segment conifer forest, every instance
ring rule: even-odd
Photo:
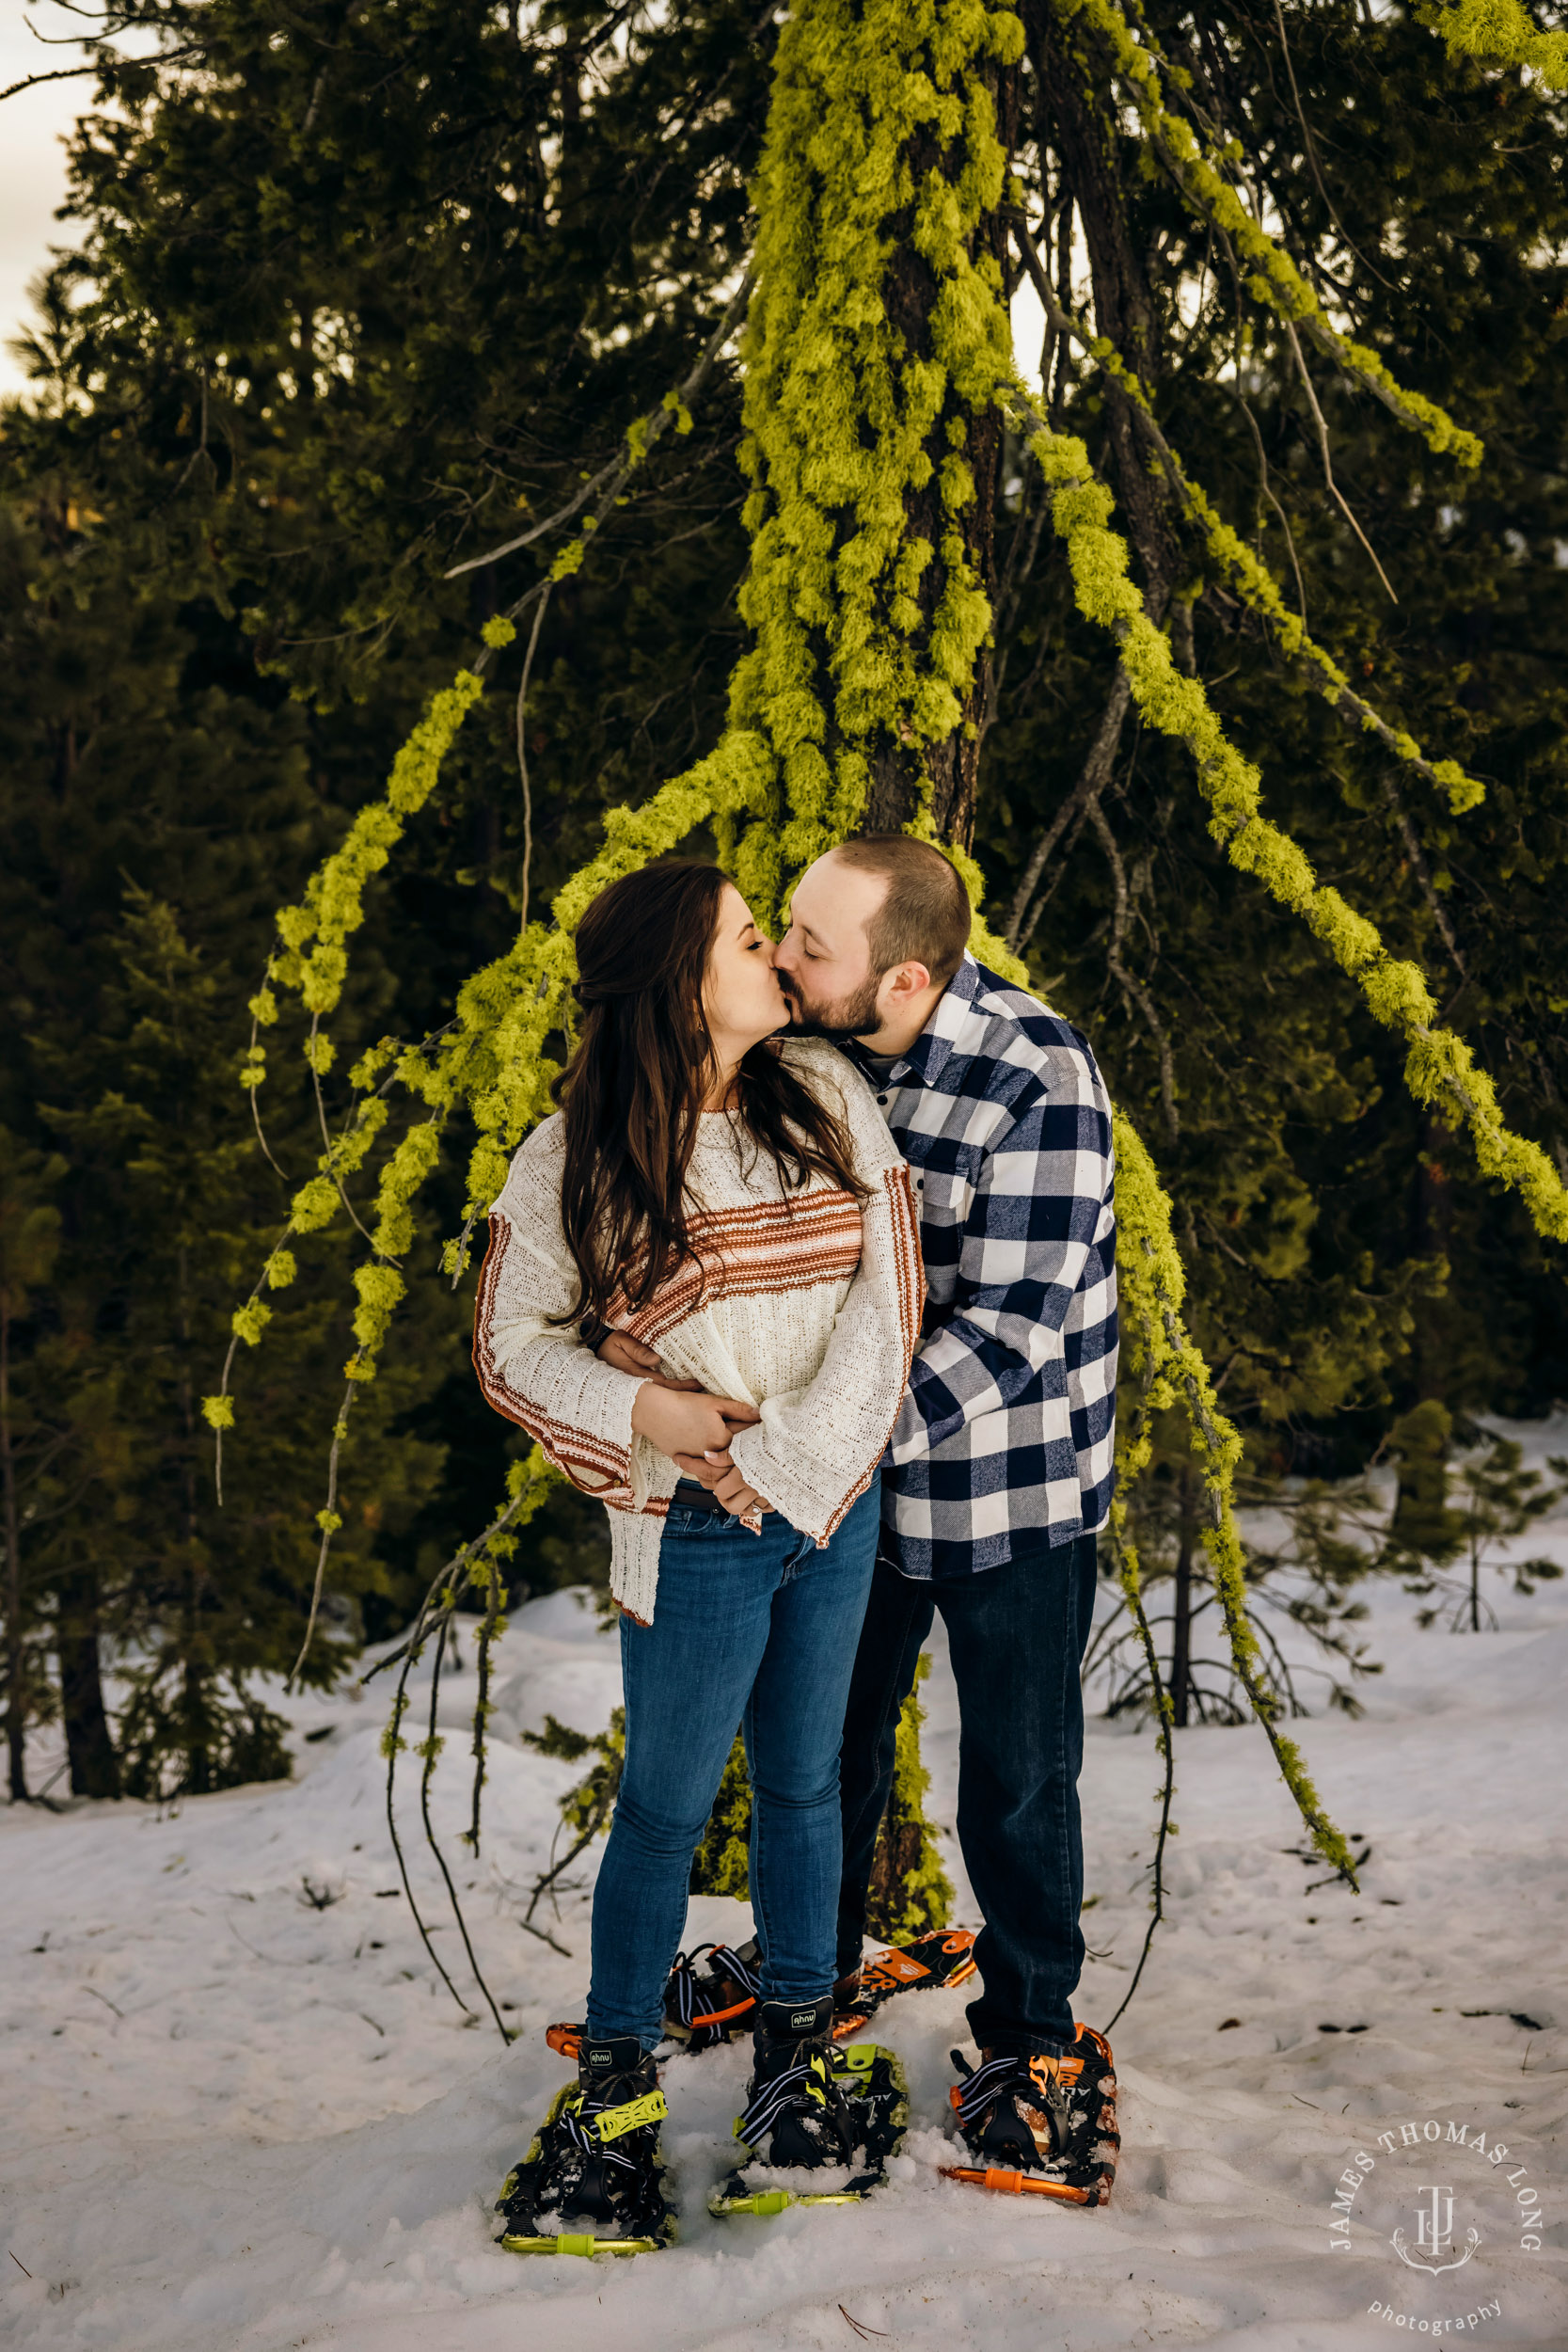
[[[1225,2342],[1358,2347],[1395,2312],[1549,2344],[1568,2332],[1561,2222],[1532,2249],[1481,2211],[1474,2271],[1433,2278],[1384,2249],[1351,2293],[1325,2232],[1346,2149],[1470,2104],[1548,2186],[1568,2061],[1560,1783],[1568,1443],[1568,17],[1541,0],[38,0],[14,93],[59,82],[68,169],[0,397],[0,1653],[11,1846],[29,1892],[3,2036],[82,2138],[13,2246],[24,2344],[483,2346],[603,2333],[632,2345]],[[937,843],[969,889],[974,955],[1085,1033],[1114,1104],[1121,1327],[1116,1486],[1086,1662],[1085,2017],[1121,2020],[1123,2181],[1112,2221],[954,2189],[930,2160],[961,2003],[906,2028],[919,2127],[865,2216],[795,2215],[661,2255],[658,2312],[636,2264],[513,2264],[492,2249],[487,2203],[554,2066],[537,2026],[580,2011],[588,1893],[625,1757],[603,1512],[481,1396],[469,1355],[486,1215],[575,1043],[576,923],[602,886],[671,854],[719,863],[776,938],[798,875],[836,841],[897,831]],[[958,1722],[940,1653],[907,1701],[871,1890],[877,1936],[975,1925],[951,1823]],[[105,2095],[160,1970],[212,2044],[251,2049],[239,2106],[169,2107],[156,2176],[103,2257],[71,2193],[111,2199],[157,2058]],[[78,2088],[53,1954],[135,1909],[201,1836],[217,1911],[118,1979],[73,1960],[58,1983],[119,2051]],[[739,1740],[693,1867],[692,1943],[745,1915],[751,1793]],[[271,2091],[309,2052],[305,1980],[366,2040],[370,2084]],[[258,2169],[230,2228],[198,2178],[230,2126]],[[258,1989],[199,2023],[209,1931]],[[373,2157],[379,2197],[339,2212],[351,2145]],[[1235,2225],[1224,2257],[1185,2238],[1184,2201]],[[276,1870],[239,1823],[283,1823]]]

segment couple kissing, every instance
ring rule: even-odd
[[[683,2021],[665,2012],[686,1917],[689,1869],[739,1725],[751,1774],[752,1943],[721,1952],[727,2015],[752,2026],[753,2067],[720,2211],[857,2197],[875,2185],[906,2112],[892,2054],[855,2041],[872,1851],[892,1785],[897,1724],[936,1613],[942,1613],[961,1712],[958,1836],[983,1923],[972,1957],[982,1989],[966,2012],[978,2062],[955,2055],[956,2178],[1096,2204],[1109,2193],[1117,2145],[1110,2048],[1070,2010],[1083,1963],[1080,1681],[1112,1483],[1117,1340],[1111,1110],[1092,1053],[1080,1033],[972,957],[967,890],[941,850],[906,835],[851,838],[800,876],[777,946],[716,866],[670,860],[610,885],[578,929],[579,1038],[548,1118],[518,1150],[492,1215],[473,1350],[483,1394],[608,1512],[625,1683],[626,1766],[594,1899],[591,1973],[578,2065],[501,2193],[502,2243],[516,2251],[642,2251],[672,2236],[657,2050]]]

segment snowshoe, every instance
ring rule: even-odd
[[[764,2003],[755,2038],[755,2060],[747,2106],[734,2127],[743,2152],[740,2164],[711,2196],[708,2207],[717,2217],[745,2212],[767,2217],[793,2205],[854,2204],[881,2184],[889,2157],[898,2150],[908,2118],[907,2083],[895,2054],[871,2042],[839,2047],[832,2039],[832,1995],[809,2009],[783,2003]]]
[[[1116,2116],[1116,2082],[1111,2047],[1102,2036],[1080,2023],[1072,2048],[1061,2056],[983,2056],[980,2067],[971,2068],[957,2049],[950,2054],[963,2079],[949,2091],[960,2135],[976,2162],[973,2167],[942,2167],[943,2176],[990,2190],[1041,2195],[1091,2207],[1110,2201],[1120,2143]]]
[[[665,2030],[670,2039],[693,2054],[726,2042],[752,2026],[761,1992],[761,1953],[753,1939],[736,1948],[719,1943],[678,1954],[665,1989]],[[974,1931],[936,1930],[903,1947],[876,1950],[834,1987],[833,2036],[842,2041],[859,2031],[889,1998],[903,1991],[958,1985],[974,1974]],[[581,2046],[582,2025],[558,2022],[546,2027],[548,2046],[575,2061]],[[706,1953],[706,1967],[697,1966]]]
[[[840,1979],[834,1990],[834,2037],[843,2040],[859,2030],[890,1998],[908,1990],[951,1988],[964,1982],[977,1971],[972,1951],[977,1937],[974,1931],[937,1929],[912,1940],[908,1946],[881,1949],[865,1956],[859,1968]]]
[[[583,2045],[578,2083],[562,2086],[524,2157],[508,2175],[495,2208],[504,2218],[497,2243],[517,2253],[629,2255],[656,2249],[673,2240],[673,2221],[663,2193],[659,2128],[667,2109],[652,2057],[643,2055],[635,2036],[623,2036]]]

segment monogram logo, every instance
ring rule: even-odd
[[[1481,2233],[1471,2226],[1464,2252],[1446,2262],[1441,2257],[1453,2254],[1453,2190],[1448,2185],[1418,2185],[1418,2194],[1429,2201],[1415,2208],[1417,2226],[1416,2249],[1409,2248],[1403,2228],[1394,2231],[1391,2242],[1403,2264],[1436,2275],[1462,2267],[1470,2260],[1481,2241]]]

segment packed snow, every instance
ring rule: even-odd
[[[433,1813],[486,1978],[517,2041],[504,2048],[475,1985],[419,1826],[416,1765],[400,1764],[400,1824],[437,1947],[472,2016],[444,1990],[411,1925],[388,1837],[380,1738],[387,1685],[293,1702],[295,1780],[171,1805],[12,1806],[0,1821],[5,2328],[19,2345],[168,2352],[502,2352],[973,2346],[978,2350],[1223,2344],[1241,2352],[1336,2352],[1418,2333],[1568,2346],[1562,2129],[1568,2065],[1567,1587],[1519,1597],[1490,1576],[1498,1633],[1420,1631],[1398,1584],[1376,1586],[1367,1638],[1383,1665],[1359,1721],[1320,1714],[1295,1727],[1326,1804],[1368,1856],[1354,1895],[1312,1862],[1259,1728],[1197,1727],[1180,1736],[1168,1916],[1135,1999],[1115,2032],[1124,2152],[1112,2206],[1091,2213],[944,2182],[949,2047],[965,2042],[963,1991],[901,1995],[876,2022],[909,2071],[913,2123],[886,2185],[867,2206],[711,2219],[705,2200],[726,2169],[747,2068],[744,2045],[669,2062],[666,2144],[682,2215],[679,2245],[638,2259],[515,2258],[492,2244],[491,2201],[566,2069],[542,2038],[548,2020],[581,2016],[595,1846],[544,1924],[560,1951],[518,1925],[578,1767],[518,1744],[549,1712],[584,1732],[602,1728],[620,1693],[616,1646],[588,1596],[560,1592],[521,1608],[504,1645],[481,1859],[465,1846],[471,1664],[452,1681]],[[1145,1928],[1157,1765],[1148,1729],[1092,1722],[1084,1775],[1090,1961],[1077,2010],[1102,2026],[1123,1997]],[[934,1817],[953,1822],[958,1713],[939,1635],[926,1696]],[[742,1905],[694,1902],[688,1941],[747,1935]],[[1451,2194],[1452,2244],[1409,2261],[1426,2238],[1433,2192]],[[972,1915],[955,1839],[946,1836],[960,1921]],[[1568,1523],[1529,1541],[1568,1561]],[[1331,2224],[1346,2171],[1361,2193]]]

